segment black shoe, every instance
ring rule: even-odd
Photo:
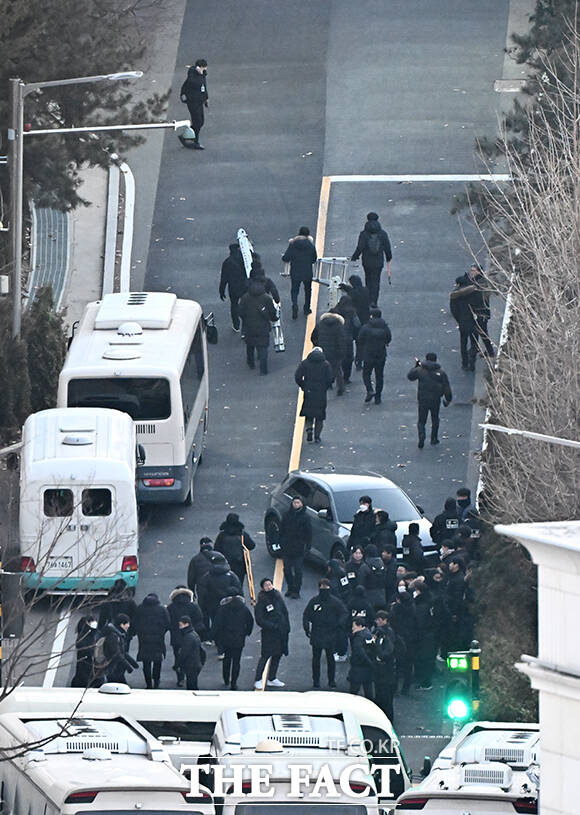
[[[431,439],[430,445],[437,445],[441,442],[436,438],[435,439]]]
[[[314,690],[320,690],[320,684],[318,683],[314,683],[313,681],[313,686],[312,686]]]
[[[312,313],[310,307],[308,307],[305,305],[303,309],[303,312],[305,316],[307,316]]]
[[[182,688],[184,687],[184,683],[183,679],[176,681],[176,687],[178,688]]]
[[[288,598],[292,598],[293,596],[293,592],[289,590],[283,595]]]
[[[345,386],[347,384],[351,384],[351,379],[349,378],[345,378],[344,381]]]
[[[375,397],[375,393],[371,391],[368,391],[364,401],[366,403],[370,403],[373,398]]]
[[[198,142],[194,142],[193,147],[193,149],[198,150],[204,150],[205,148]]]
[[[250,369],[253,370],[255,369],[255,363],[253,362],[247,361],[247,364]]]
[[[312,431],[308,430],[307,433],[306,438],[307,442],[312,442],[313,440],[313,438]]]
[[[292,319],[295,320],[298,318],[298,306],[293,304],[292,307]]]
[[[419,449],[423,449],[424,445],[424,439],[419,439],[418,446]]]
[[[342,388],[337,390],[337,396],[341,396],[344,395],[344,388]]]
[[[321,443],[321,437],[319,436],[315,436],[314,441],[316,443]]]
[[[233,681],[231,685],[231,690],[235,691],[239,688],[237,688],[237,683],[233,683]]]
[[[375,399],[374,400],[376,405],[381,404],[381,396],[377,395],[375,395]]]
[[[336,688],[336,684],[333,680],[333,682],[329,682],[328,686],[330,689],[334,689]]]

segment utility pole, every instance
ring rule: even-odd
[[[12,338],[20,337],[21,327],[21,287],[22,265],[22,226],[23,196],[22,192],[23,172],[23,96],[22,91],[24,86],[20,78],[10,78],[9,83],[9,104],[10,116],[8,134],[8,157],[10,192],[10,217],[12,276]]]

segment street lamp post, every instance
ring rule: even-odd
[[[10,78],[9,97],[8,160],[9,168],[10,198],[11,259],[12,263],[12,338],[20,337],[21,329],[21,285],[22,263],[22,223],[23,201],[23,117],[24,98],[34,91],[49,87],[90,83],[101,81],[120,81],[143,76],[142,71],[129,71],[109,74],[33,83],[25,83],[19,78]]]

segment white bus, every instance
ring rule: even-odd
[[[180,300],[173,293],[139,293],[108,294],[100,301],[88,304],[70,346],[59,380],[58,407],[108,407],[128,413],[135,422],[137,440],[145,450],[145,463],[137,470],[137,498],[140,503],[191,502],[193,495],[193,479],[204,449],[208,418],[208,362],[205,323],[200,305],[194,301]]]
[[[35,717],[6,714],[0,716],[0,815],[79,815],[83,813],[129,815],[136,811],[167,815],[199,814],[214,815],[215,811],[210,793],[202,788],[195,802],[190,796],[190,785],[171,763],[162,745],[135,722],[121,717],[103,715],[97,718]]]

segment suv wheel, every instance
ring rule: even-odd
[[[279,557],[280,522],[277,516],[273,514],[267,516],[265,523],[265,534],[268,553],[275,558]]]

